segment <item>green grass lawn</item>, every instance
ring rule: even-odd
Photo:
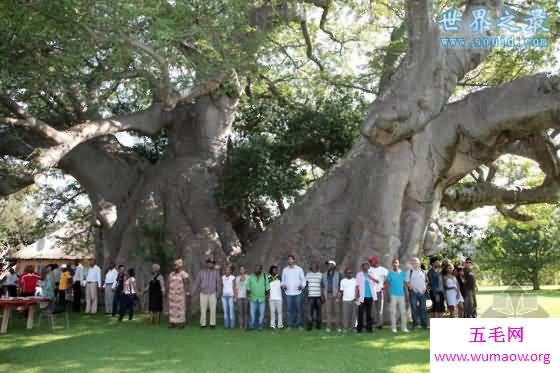
[[[57,320],[59,325],[52,333],[44,321],[39,329],[28,331],[24,329],[24,320],[20,317],[13,320],[7,335],[0,336],[0,372],[92,372],[233,372],[247,373],[260,372],[372,372],[389,373],[429,371],[429,333],[425,331],[394,335],[387,329],[373,334],[338,336],[324,332],[290,331],[279,331],[247,332],[239,330],[225,330],[220,326],[215,330],[202,330],[193,324],[183,330],[169,329],[164,325],[156,327],[149,324],[142,314],[133,321],[120,324],[113,319],[100,316],[73,316],[69,330],[62,327],[63,319]],[[551,317],[560,317],[560,289],[547,289],[536,293],[539,305],[543,307]],[[504,288],[481,289],[478,299],[481,310],[490,306],[496,293],[503,292]]]
[[[43,323],[40,330],[25,331],[22,319],[13,325],[8,335],[0,337],[0,372],[61,372],[66,371],[81,372],[85,371],[112,372],[152,372],[156,371],[183,372],[372,372],[429,372],[429,348],[428,331],[417,331],[409,335],[394,335],[386,329],[375,334],[339,336],[330,335],[325,332],[289,331],[257,331],[225,330],[219,327],[214,330],[202,330],[194,325],[181,330],[152,326],[142,317],[130,322],[119,323],[103,316],[82,316],[71,320],[71,329],[57,328],[52,334]]]
[[[524,297],[525,299],[524,303],[528,306],[534,306],[536,305],[542,308],[549,317],[560,318],[560,288],[556,286],[543,286],[541,290],[537,291],[532,291],[530,287],[525,287],[521,290],[510,291],[507,287],[487,287],[481,288],[477,296],[479,313],[481,314],[496,302],[496,297],[501,298],[508,297],[515,303],[519,301],[520,297]],[[524,314],[521,310],[521,316]]]

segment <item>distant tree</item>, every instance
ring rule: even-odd
[[[251,233],[243,234],[249,230],[260,232],[291,205],[322,173],[328,171],[336,161],[346,153],[359,135],[361,117],[366,110],[366,104],[361,96],[345,89],[327,90],[317,90],[311,95],[313,99],[303,104],[295,103],[287,105],[278,98],[262,95],[253,95],[242,100],[239,116],[234,124],[234,134],[229,144],[228,157],[217,193],[219,204],[233,217],[234,226],[243,244],[251,240]]]
[[[6,255],[11,255],[19,245],[27,245],[37,240],[45,233],[47,226],[39,213],[37,213],[39,199],[35,198],[34,187],[24,193],[16,193],[0,200],[0,249],[4,250]]]
[[[447,221],[443,226],[442,232],[444,237],[444,243],[443,248],[440,252],[440,255],[453,261],[458,261],[474,254],[473,252],[477,241],[477,236],[480,232],[480,228],[471,224],[459,221]]]
[[[491,271],[499,275],[503,282],[524,284],[529,283],[533,286],[533,290],[539,290],[541,285],[547,274],[560,270],[560,222],[554,206],[544,205],[527,208],[534,219],[525,222],[510,220],[500,216],[493,219],[479,244],[477,260],[482,270]]]

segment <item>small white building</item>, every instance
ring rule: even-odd
[[[36,270],[50,264],[71,264],[75,259],[84,260],[93,257],[91,248],[87,247],[83,243],[69,238],[74,237],[75,231],[70,227],[63,227],[54,232],[49,234],[30,245],[21,247],[16,253],[11,256],[11,261],[16,263],[16,270],[21,273],[27,265],[32,265]]]

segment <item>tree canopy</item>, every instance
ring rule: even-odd
[[[374,186],[374,178],[389,180],[389,169],[415,177],[415,182],[401,180],[379,191],[395,197],[404,212],[390,218],[382,196],[376,206],[389,220],[368,225],[356,218],[355,229],[388,246],[402,246],[391,254],[416,251],[440,205],[450,210],[467,211],[484,206],[496,206],[502,214],[525,221],[531,217],[520,212],[523,205],[558,201],[560,189],[558,151],[560,144],[560,80],[557,66],[560,13],[555,0],[507,2],[516,22],[523,22],[537,5],[547,13],[547,47],[533,48],[443,48],[438,20],[442,11],[455,5],[467,25],[473,21],[472,10],[483,5],[493,17],[503,14],[503,2],[472,0],[465,2],[429,1],[311,0],[79,1],[10,1],[0,4],[0,195],[6,196],[28,187],[54,168],[75,177],[80,184],[60,198],[71,202],[71,193],[86,192],[93,208],[81,211],[96,227],[110,230],[97,239],[119,238],[131,224],[143,225],[135,215],[139,199],[146,211],[153,204],[171,211],[161,224],[167,235],[190,228],[194,237],[207,237],[216,246],[237,246],[228,225],[257,227],[269,226],[314,185],[319,188],[315,171],[328,180],[313,212],[337,200],[339,193],[367,194]],[[517,186],[503,155],[515,155],[530,161],[539,174]],[[213,211],[212,219],[168,228],[166,224],[176,218],[174,209],[192,218],[191,209]],[[168,173],[175,175],[182,204],[173,205],[166,189],[174,179]],[[363,160],[353,178],[368,186],[348,186],[348,170],[357,159]],[[349,235],[349,223],[339,223],[337,229],[320,220],[315,223]],[[226,214],[219,218],[213,202],[203,196],[210,191]],[[471,42],[476,36],[465,27],[454,35]],[[126,132],[135,142],[127,145],[120,137]],[[320,239],[345,246],[346,239]],[[497,27],[487,30],[490,36],[501,35]],[[354,209],[364,208],[359,202],[347,203]],[[176,241],[193,240],[176,233]],[[214,178],[204,189],[202,178]],[[136,239],[126,238],[126,246],[133,246]],[[514,168],[530,167],[522,162],[513,164]],[[215,233],[210,220],[218,221]],[[188,184],[199,177],[199,185]]]
[[[482,270],[492,272],[504,283],[508,285],[518,285],[531,284],[534,290],[539,290],[541,283],[545,280],[552,278],[553,274],[557,272],[560,265],[560,235],[558,213],[555,206],[534,206],[530,208],[535,218],[528,222],[523,222],[508,220],[501,217],[494,218],[478,245],[477,260]]]

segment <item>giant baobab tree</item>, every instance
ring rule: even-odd
[[[304,262],[332,257],[344,265],[353,265],[367,254],[379,254],[386,264],[395,256],[404,259],[418,254],[435,239],[434,219],[441,206],[460,211],[490,205],[511,216],[521,216],[516,207],[524,204],[557,201],[559,189],[556,135],[560,126],[560,77],[544,73],[523,76],[499,85],[482,88],[456,99],[454,95],[469,72],[479,69],[492,52],[488,49],[443,49],[433,1],[411,0],[398,5],[405,15],[394,29],[390,39],[406,40],[404,53],[396,55],[386,53],[380,75],[371,77],[377,87],[358,141],[334,166],[243,251],[230,217],[217,205],[214,192],[227,155],[227,144],[241,95],[257,80],[273,94],[281,94],[271,74],[275,53],[287,54],[281,38],[299,36],[297,47],[318,78],[336,85],[338,79],[331,70],[336,53],[323,59],[313,43],[321,35],[342,48],[351,38],[342,41],[333,25],[343,4],[328,0],[303,0],[299,1],[164,2],[153,5],[127,5],[110,2],[31,2],[2,8],[2,62],[1,89],[0,194],[7,195],[33,184],[39,176],[54,168],[73,176],[87,193],[92,206],[99,259],[143,263],[136,251],[143,237],[136,227],[140,220],[159,218],[178,255],[186,256],[190,272],[196,272],[204,256],[235,258],[243,254],[251,262],[280,263],[288,253],[295,253]],[[514,154],[535,160],[546,175],[541,186],[513,191],[494,184],[493,162],[503,154]],[[114,135],[125,131],[139,136],[166,137],[163,155],[152,163],[121,144]],[[484,5],[493,15],[502,11],[501,1],[467,1],[461,9],[465,23],[472,22],[472,8]],[[456,35],[471,41],[476,35],[466,27]],[[474,182],[458,183],[468,174],[477,175]],[[358,87],[353,81],[344,80],[343,84]],[[369,18],[376,23],[374,8]]]

